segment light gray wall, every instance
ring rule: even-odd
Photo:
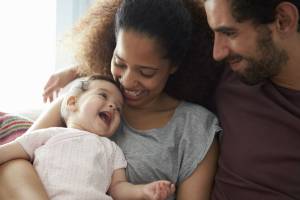
[[[86,11],[89,7],[95,0],[56,0],[56,37],[57,41],[56,60],[56,69],[59,69],[67,67],[74,64],[72,55],[71,54],[60,47],[62,38],[67,31],[71,29],[71,28],[76,22]]]

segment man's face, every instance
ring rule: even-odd
[[[274,77],[280,72],[283,65],[287,63],[288,57],[286,52],[278,47],[274,42],[272,38],[272,31],[268,25],[264,25],[256,26],[249,21],[239,23],[232,17],[230,9],[229,0],[207,0],[205,3],[205,8],[208,19],[208,23],[214,32],[215,39],[214,40],[214,45],[213,56],[216,61],[226,61],[234,72],[238,74],[245,83],[253,85],[258,83],[266,79]]]

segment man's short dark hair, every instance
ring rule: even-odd
[[[300,0],[247,0],[227,0],[230,4],[231,11],[232,15],[238,22],[242,22],[247,20],[251,20],[254,24],[266,24],[271,23],[275,20],[276,14],[276,8],[280,3],[285,2],[289,2],[293,4],[298,8],[298,12],[300,13]],[[300,32],[300,20],[299,18],[298,25],[298,32]],[[205,2],[210,0],[203,0]]]

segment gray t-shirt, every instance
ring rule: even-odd
[[[198,105],[186,102],[182,102],[176,109],[171,119],[164,127],[147,130],[137,130],[131,127],[123,120],[119,129],[112,138],[121,148],[127,160],[128,164],[126,172],[129,182],[137,184],[148,183],[157,180],[165,179],[171,181],[177,185],[190,176],[197,166],[202,160],[206,154],[212,142],[216,132],[220,131],[217,118],[208,110]],[[175,195],[173,197],[169,199],[175,199]]]

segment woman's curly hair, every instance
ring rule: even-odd
[[[213,60],[212,55],[213,44],[212,33],[208,25],[203,5],[198,0],[181,0],[189,12],[193,21],[193,27],[191,40],[191,44],[187,52],[176,73],[170,76],[165,89],[168,94],[178,99],[201,104],[206,106],[210,104],[215,87],[223,70],[222,64],[218,64]],[[77,44],[75,57],[79,67],[79,73],[82,75],[89,75],[93,72],[110,75],[110,65],[116,43],[114,26],[115,24],[115,15],[122,1],[123,0],[96,0],[95,3],[88,12],[73,29],[73,35]]]
[[[73,28],[72,37],[73,42],[75,42],[75,59],[79,67],[79,74],[84,76],[89,75],[93,73],[98,73],[108,75],[110,75],[110,65],[113,53],[116,43],[115,41],[114,28],[115,15],[120,4],[122,0],[96,0],[95,2],[88,11]]]

